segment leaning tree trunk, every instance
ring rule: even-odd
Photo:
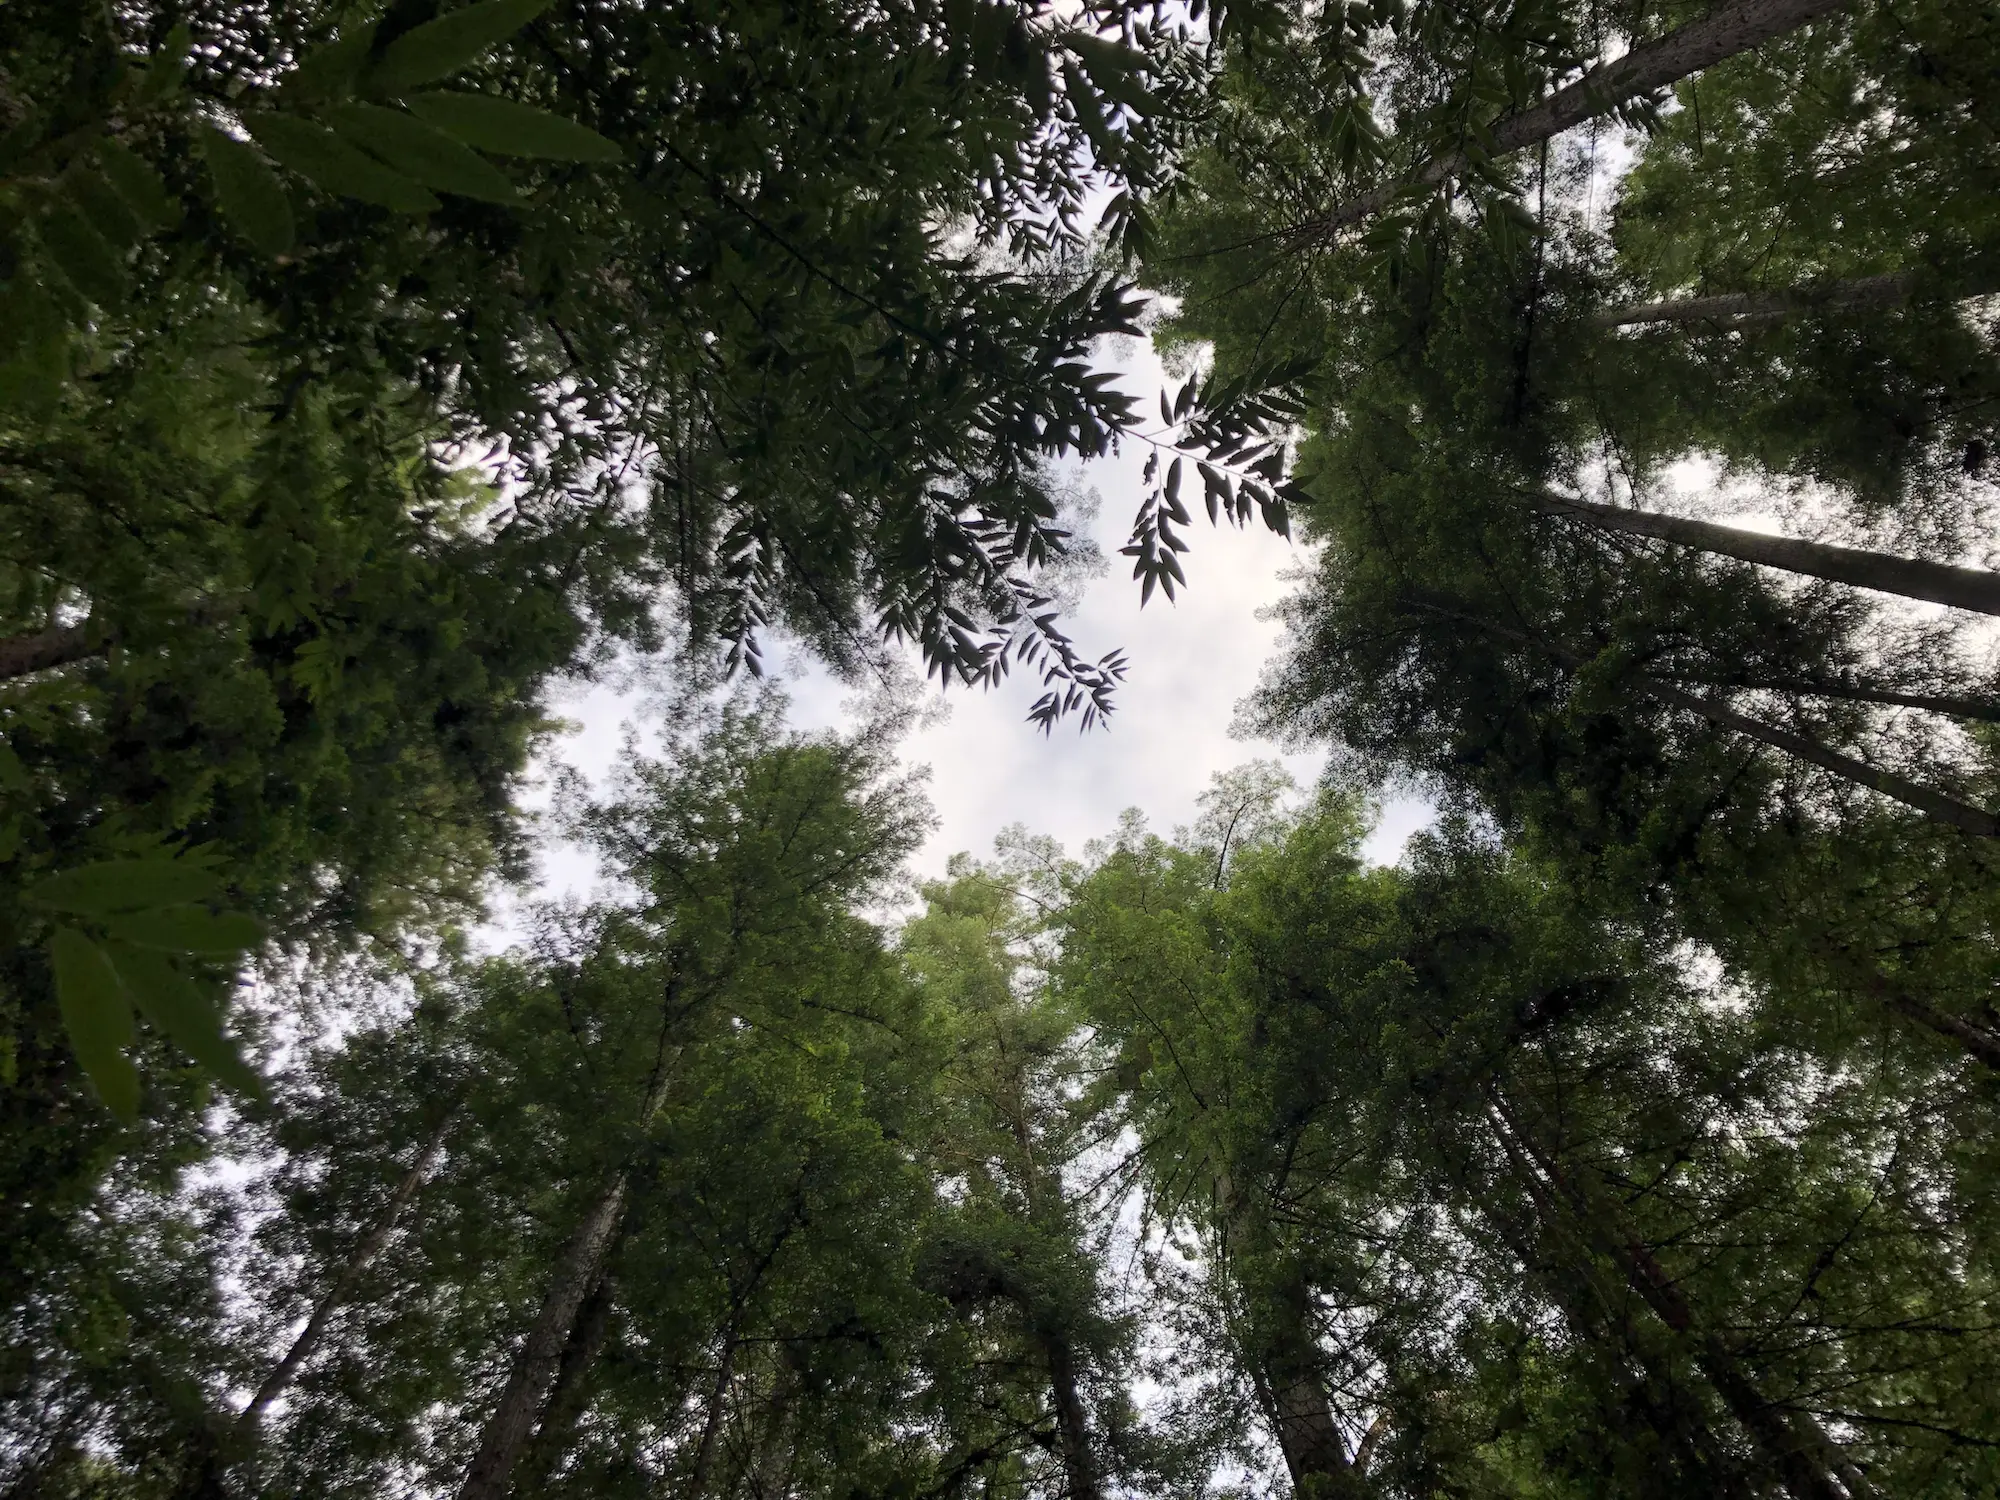
[[[1946,825],[1978,837],[2000,837],[2000,817],[1828,747],[1806,737],[1740,713],[1726,706],[1653,679],[1641,678],[1638,690],[1662,703],[1688,711],[1827,770],[1847,780],[1901,802]]]
[[[278,1364],[267,1376],[237,1420],[238,1437],[246,1442],[253,1441],[264,1412],[292,1384],[300,1368],[319,1348],[334,1313],[351,1297],[361,1278],[386,1245],[404,1211],[430,1173],[458,1117],[454,1109],[440,1121],[421,1146],[374,1226],[359,1242],[323,1296],[314,1305],[306,1323]]]
[[[1678,298],[1601,309],[1593,315],[1592,322],[1600,328],[1662,323],[1770,321],[1820,309],[1893,306],[1907,299],[1915,279],[1910,272],[1899,272],[1835,282],[1827,285],[1775,291],[1740,292]]]
[[[1655,538],[1756,564],[1905,597],[1988,614],[2000,614],[2000,573],[1749,531],[1698,520],[1544,494],[1529,501],[1537,509],[1552,515],[1576,518],[1601,529]]]
[[[690,1479],[685,1491],[686,1500],[704,1500],[710,1487],[723,1423],[727,1413],[727,1399],[739,1341],[733,1329],[726,1333],[700,1436]]]
[[[1872,1500],[1872,1489],[1810,1415],[1785,1412],[1762,1395],[1725,1339],[1699,1321],[1683,1291],[1614,1207],[1601,1202],[1566,1174],[1517,1123],[1497,1091],[1489,1090],[1491,1121],[1505,1151],[1532,1190],[1530,1196],[1543,1211],[1560,1212],[1543,1186],[1568,1201],[1588,1240],[1597,1242],[1619,1267],[1631,1289],[1675,1335],[1685,1341],[1706,1378],[1777,1473],[1792,1500]]]
[[[1622,1396],[1638,1409],[1648,1427],[1688,1468],[1687,1483],[1691,1492],[1731,1500],[1756,1500],[1739,1461],[1727,1451],[1700,1406],[1686,1399],[1687,1382],[1632,1319],[1629,1297],[1609,1293],[1586,1248],[1569,1232],[1538,1181],[1524,1175],[1524,1184],[1544,1233],[1560,1241],[1564,1250],[1551,1262],[1536,1254],[1528,1236],[1504,1215],[1489,1210],[1484,1218],[1527,1270],[1541,1265],[1544,1291],[1579,1344],[1606,1348],[1618,1356],[1610,1365]],[[1519,1156],[1509,1149],[1510,1160],[1520,1169]]]
[[[1493,156],[1506,155],[1549,139],[1574,126],[1788,32],[1842,6],[1846,0],[1741,0],[1664,36],[1635,46],[1620,58],[1591,68],[1580,78],[1521,113],[1499,120],[1492,126]],[[1377,187],[1343,203],[1299,231],[1307,237],[1323,238],[1376,215],[1408,188],[1439,185],[1466,172],[1472,157],[1461,149],[1430,159],[1409,176]]]
[[[460,1500],[501,1500],[506,1494],[513,1465],[533,1426],[556,1375],[560,1361],[585,1300],[599,1280],[621,1228],[628,1190],[629,1174],[622,1169],[612,1176],[591,1206],[566,1247],[530,1335],[515,1360],[507,1384],[482,1433],[480,1447],[459,1492]]]
[[[1309,1289],[1295,1276],[1274,1291],[1245,1287],[1246,1321],[1256,1382],[1267,1397],[1274,1431],[1298,1500],[1341,1500],[1364,1493],[1336,1421],[1309,1315]]]
[[[1910,693],[1850,679],[1759,677],[1663,672],[1656,675],[1675,681],[1703,686],[1783,693],[1794,696],[1827,698],[1888,707],[1902,707],[1975,722],[2000,722],[2000,702],[1938,694]]]
[[[54,626],[39,632],[0,639],[0,682],[102,654],[105,648],[102,643],[94,644],[85,625]]]
[[[459,1500],[504,1500],[516,1461],[555,1382],[563,1354],[571,1343],[585,1301],[604,1279],[605,1268],[621,1234],[630,1180],[630,1170],[622,1165],[610,1175],[565,1248],[528,1339],[515,1358],[508,1381],[483,1430],[480,1445],[459,1492]],[[662,1001],[662,1022],[656,1055],[637,1120],[641,1129],[649,1125],[663,1106],[681,1054],[671,1039],[686,1010],[679,1002],[683,982],[677,967],[669,972]]]
[[[524,1462],[528,1493],[540,1493],[562,1458],[586,1404],[586,1378],[608,1334],[614,1297],[614,1280],[607,1274],[602,1275],[578,1314],[559,1361],[557,1372],[540,1414]]]

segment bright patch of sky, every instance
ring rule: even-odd
[[[1174,602],[1157,595],[1145,605],[1118,552],[1146,490],[1140,478],[1146,449],[1135,442],[1123,453],[1081,466],[1076,479],[1101,499],[1091,531],[1110,564],[1105,575],[1086,582],[1064,626],[1089,656],[1123,647],[1130,667],[1109,726],[1083,734],[1067,723],[1045,738],[1024,717],[1040,690],[1034,675],[1017,675],[996,691],[954,689],[942,695],[943,712],[908,735],[899,751],[906,766],[929,766],[929,794],[940,821],[914,862],[918,876],[940,875],[953,852],[989,853],[996,835],[1014,823],[1054,837],[1071,852],[1112,832],[1123,810],[1135,807],[1163,834],[1196,819],[1198,798],[1215,774],[1256,759],[1280,760],[1303,788],[1318,778],[1325,756],[1233,734],[1238,704],[1252,691],[1283,630],[1267,611],[1293,586],[1285,576],[1303,561],[1300,549],[1260,527],[1210,529],[1199,515],[1189,535],[1188,586]],[[642,717],[643,693],[597,688],[554,706],[574,726],[557,744],[553,756],[600,784],[625,754],[626,727]],[[810,661],[766,654],[792,701],[791,722],[804,729],[853,727],[857,692]],[[1393,863],[1408,835],[1430,818],[1421,802],[1388,803],[1367,852],[1372,859]],[[585,851],[551,845],[541,861],[546,893],[588,894],[595,873]],[[1111,354],[1127,385],[1150,406],[1166,376],[1150,347],[1129,341]],[[926,694],[934,707],[939,699],[934,679]]]

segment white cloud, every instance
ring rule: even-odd
[[[1281,575],[1300,560],[1296,548],[1253,522],[1249,528],[1209,527],[1200,516],[1188,531],[1187,586],[1173,602],[1156,594],[1145,607],[1118,550],[1142,498],[1143,444],[1132,443],[1124,453],[1082,466],[1077,478],[1103,497],[1094,533],[1112,568],[1088,584],[1064,626],[1087,655],[1124,648],[1130,667],[1109,726],[1083,734],[1067,723],[1045,738],[1024,717],[1040,690],[1034,676],[1017,676],[995,691],[950,690],[943,720],[913,732],[901,749],[905,763],[931,769],[930,792],[941,823],[915,861],[919,875],[940,875],[952,852],[986,853],[1001,830],[1015,822],[1056,838],[1071,852],[1111,831],[1123,809],[1137,806],[1162,833],[1195,820],[1197,799],[1215,773],[1254,759],[1280,759],[1303,786],[1315,780],[1325,757],[1229,735],[1238,702],[1249,693],[1278,642],[1281,626],[1258,615],[1290,587]],[[559,744],[556,757],[598,780],[614,765],[637,699],[600,687],[558,709],[579,727]],[[807,729],[847,724],[855,692],[817,667],[797,661],[779,672],[793,703],[792,722]],[[1393,860],[1409,833],[1429,818],[1421,803],[1391,803],[1367,852],[1377,860]],[[544,885],[552,891],[588,889],[591,867],[581,851],[550,849],[543,862]],[[1128,385],[1151,405],[1164,374],[1149,348],[1134,343],[1118,362]]]

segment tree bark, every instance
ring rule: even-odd
[[[1690,711],[1716,724],[1758,740],[1922,812],[1934,820],[1978,837],[2000,837],[2000,817],[1823,745],[1804,736],[1744,715],[1730,708],[1653,679],[1640,678],[1639,690],[1661,702]]]
[[[105,643],[93,644],[86,626],[80,623],[68,626],[55,626],[39,632],[0,639],[0,682],[103,654],[107,648]]]
[[[1807,287],[1776,291],[1742,292],[1678,298],[1601,309],[1591,319],[1600,328],[1660,323],[1765,321],[1782,319],[1817,309],[1892,306],[1907,299],[1915,279],[1910,272],[1899,272],[1835,282],[1818,288]]]
[[[1686,1340],[1703,1373],[1774,1468],[1792,1500],[1872,1500],[1872,1490],[1810,1415],[1786,1412],[1763,1397],[1725,1340],[1699,1323],[1684,1292],[1613,1206],[1603,1203],[1567,1175],[1517,1122],[1497,1092],[1491,1092],[1492,1122],[1504,1148],[1526,1180],[1541,1179],[1569,1202],[1589,1237],[1608,1250],[1634,1292],[1675,1335]],[[1547,1206],[1547,1196],[1533,1193],[1536,1203]]]
[[[1245,1294],[1257,1301],[1247,1320],[1257,1346],[1254,1352],[1260,1384],[1267,1393],[1274,1431],[1298,1500],[1341,1500],[1362,1493],[1340,1432],[1322,1370],[1318,1346],[1311,1329],[1309,1289],[1296,1277],[1267,1295],[1246,1287]]]
[[[459,1500],[503,1500],[509,1487],[512,1469],[553,1384],[564,1350],[568,1347],[584,1301],[603,1279],[607,1263],[621,1233],[630,1180],[630,1170],[622,1165],[612,1173],[565,1248],[528,1339],[515,1357],[508,1381],[483,1430],[479,1448],[459,1492]],[[637,1123],[646,1128],[663,1105],[680,1055],[669,1043],[683,1013],[678,1003],[682,981],[677,968],[667,978],[662,1007],[662,1023],[656,1055]]]
[[[1057,1332],[1045,1335],[1044,1342],[1069,1500],[1103,1500],[1103,1492],[1091,1441],[1086,1410],[1082,1401],[1074,1355],[1067,1339]]]
[[[540,1414],[528,1449],[527,1468],[530,1493],[539,1493],[560,1461],[585,1405],[585,1377],[597,1358],[607,1335],[614,1296],[612,1277],[606,1273],[599,1280],[580,1311],[563,1350],[556,1375]]]
[[[1655,40],[1639,44],[1617,59],[1589,68],[1582,77],[1520,113],[1498,120],[1491,129],[1495,158],[1551,138],[1622,103],[1664,87],[1727,58],[1749,50],[1842,7],[1846,0],[1742,0]],[[1377,187],[1344,202],[1300,231],[1306,237],[1321,239],[1376,215],[1407,188],[1439,185],[1462,174],[1471,163],[1470,153],[1458,149],[1433,158],[1407,177]]]
[[[686,1500],[705,1500],[713,1472],[715,1453],[719,1442],[738,1339],[733,1331],[726,1335],[709,1401],[690,1479],[686,1492]]]
[[[628,1173],[620,1169],[607,1183],[570,1239],[528,1339],[516,1358],[507,1384],[482,1433],[481,1445],[459,1492],[460,1500],[502,1500],[507,1491],[512,1467],[551,1386],[584,1300],[598,1281],[621,1226],[628,1189]]]
[[[1878,994],[1883,1004],[1892,1010],[1957,1043],[1968,1053],[1989,1068],[2000,1070],[2000,1037],[1961,1018],[1945,1015],[1912,996],[1891,991],[1883,981],[1878,984]]]
[[[406,1208],[428,1176],[442,1150],[459,1115],[456,1108],[445,1115],[422,1144],[375,1224],[356,1246],[332,1284],[314,1306],[303,1328],[237,1419],[238,1438],[253,1442],[264,1411],[290,1386],[303,1364],[318,1350],[333,1315],[352,1294],[359,1281],[387,1243]]]
[[[2000,722],[2000,702],[1944,695],[1907,693],[1863,682],[1810,678],[1791,679],[1708,676],[1669,673],[1662,676],[1694,685],[1787,693],[1796,696],[1818,697],[1885,706],[1909,708],[1954,718],[1983,722]]]
[[[1528,503],[1547,514],[1576,518],[1602,529],[1654,538],[1760,565],[1901,596],[1989,614],[2000,614],[2000,573],[1779,536],[1772,536],[1704,521],[1542,494]]]

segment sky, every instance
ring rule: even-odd
[[[1143,608],[1128,566],[1117,554],[1143,496],[1144,446],[1133,444],[1124,453],[1079,466],[1075,479],[1101,498],[1093,532],[1110,568],[1086,585],[1064,626],[1087,657],[1122,647],[1130,665],[1109,725],[1083,734],[1067,722],[1045,738],[1025,717],[1040,690],[1037,677],[1018,675],[993,691],[956,688],[941,695],[944,712],[906,737],[899,752],[906,766],[926,766],[938,825],[914,860],[914,874],[940,875],[954,852],[989,853],[998,832],[1015,823],[1055,838],[1071,852],[1112,831],[1124,809],[1137,807],[1160,833],[1195,820],[1197,799],[1215,774],[1256,759],[1279,759],[1303,787],[1317,778],[1325,756],[1231,734],[1239,703],[1252,691],[1282,632],[1267,610],[1291,589],[1285,575],[1303,562],[1302,550],[1260,526],[1209,528],[1201,515],[1188,530],[1187,586],[1173,602],[1157,594]],[[551,752],[554,758],[600,781],[622,755],[626,726],[643,718],[639,696],[599,687],[553,705],[572,726]],[[765,653],[792,700],[792,723],[800,728],[852,727],[857,704],[855,690],[795,654]],[[1105,359],[1149,406],[1165,376],[1150,347],[1128,339]],[[543,892],[588,894],[594,873],[584,852],[552,846],[542,858]],[[1367,851],[1371,859],[1392,863],[1409,833],[1429,817],[1421,803],[1391,802]],[[926,700],[936,706],[940,697],[933,678]]]

